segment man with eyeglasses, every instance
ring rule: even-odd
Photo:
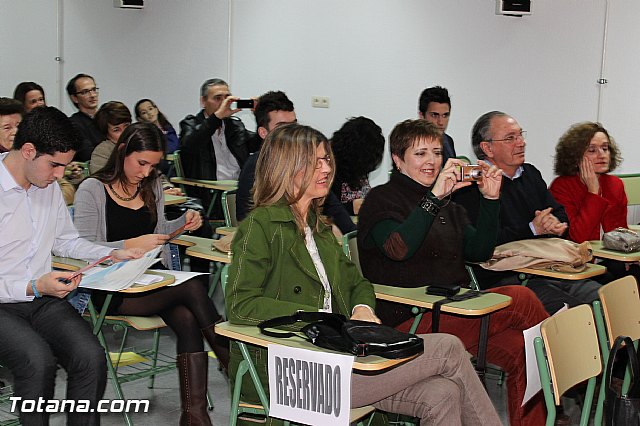
[[[99,89],[96,85],[94,78],[86,74],[81,73],[73,77],[67,84],[66,89],[71,101],[78,110],[77,112],[70,116],[71,121],[81,134],[83,139],[82,147],[76,153],[74,157],[74,161],[85,162],[90,160],[92,152],[96,146],[104,140],[105,136],[99,130],[94,123],[93,118],[97,111],[99,103]]]
[[[443,149],[443,160],[442,164],[444,165],[448,159],[456,157],[456,153],[452,137],[445,133],[449,122],[451,106],[451,101],[447,89],[440,86],[435,86],[426,89],[422,92],[419,98],[419,109],[418,113],[419,117],[435,125],[443,135],[442,145]]]
[[[180,148],[182,165],[184,169],[185,176],[190,178],[210,180],[237,180],[241,169],[251,153],[259,149],[259,143],[254,133],[246,129],[241,120],[233,115],[241,110],[232,107],[239,98],[232,96],[227,83],[220,79],[215,78],[204,81],[200,91],[200,102],[203,109],[196,115],[189,115],[180,122]],[[189,188],[189,195],[200,198],[205,206],[209,205],[211,196],[208,190],[200,188]],[[218,201],[212,214],[215,217],[222,217],[222,211]]]
[[[481,116],[474,125],[472,131],[472,147],[477,157],[502,169],[504,177],[501,189],[500,206],[500,226],[497,244],[538,237],[564,237],[568,232],[569,222],[564,207],[554,199],[539,170],[534,166],[525,162],[526,133],[514,118],[503,112],[493,111]],[[601,284],[591,280],[567,281],[533,277],[528,282],[528,287],[532,289],[540,299],[549,313],[554,313],[566,303],[572,306],[584,303],[590,303],[598,298],[597,291]],[[505,272],[488,271],[474,265],[474,271],[482,289],[517,283],[517,274],[509,271]],[[464,206],[472,223],[477,222],[480,206],[478,185],[473,185],[456,192],[454,201]]]

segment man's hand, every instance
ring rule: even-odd
[[[564,234],[568,227],[568,223],[561,222],[551,213],[552,209],[550,206],[549,208],[542,210],[536,210],[535,217],[532,222],[537,235],[541,235],[550,234],[560,236]]]
[[[185,231],[193,231],[199,229],[202,225],[202,218],[199,212],[195,210],[189,209],[185,214]]]
[[[375,314],[372,309],[366,306],[356,306],[353,311],[353,313],[350,319],[377,323],[380,324],[381,322],[379,318]]]
[[[114,261],[126,260],[132,258],[139,258],[147,252],[167,242],[169,238],[169,235],[163,234],[146,234],[144,235],[126,240],[124,244],[125,248],[123,256],[128,256],[121,259],[114,258]],[[127,250],[132,249],[141,249],[141,255],[136,255],[138,251],[131,252]],[[115,250],[119,252],[124,250]]]
[[[161,244],[154,244],[148,251],[141,247],[134,247],[123,249],[113,250],[111,253],[111,257],[114,262],[121,262],[124,260],[134,259],[138,259],[142,257],[147,252],[155,248]],[[168,235],[154,234],[147,234],[137,238],[149,237],[156,236],[164,236],[166,241],[169,237]],[[135,240],[136,238],[131,238]]]
[[[218,118],[222,120],[229,117],[238,112],[242,110],[237,108],[233,110],[230,105],[240,98],[236,96],[227,96],[222,103],[219,108],[214,114]]]
[[[68,284],[59,281],[59,279],[66,279],[72,276],[74,272],[62,271],[52,271],[52,272],[45,274],[36,280],[36,288],[41,295],[45,295],[60,298],[66,297],[69,293],[77,288],[81,280],[82,276],[80,275],[72,278]],[[27,289],[27,295],[35,296],[32,290],[31,284],[28,284]]]
[[[181,188],[175,187],[171,187],[163,190],[164,194],[177,196],[181,196],[184,195],[180,189]]]
[[[478,163],[482,168],[482,178],[477,183],[479,189],[484,198],[494,200],[499,199],[501,185],[503,174],[502,170],[495,165],[491,166],[480,159]]]

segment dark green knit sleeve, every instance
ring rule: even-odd
[[[479,206],[478,217],[475,228],[470,224],[465,226],[464,233],[464,260],[471,262],[482,262],[488,260],[492,256],[496,243],[499,226],[500,200],[490,200],[482,197]]]
[[[389,219],[382,220],[374,225],[371,230],[367,239],[367,244],[372,244],[379,248],[385,255],[391,259],[399,261],[408,259],[414,255],[423,242],[432,225],[434,217],[419,206],[416,207],[402,223],[395,220]]]

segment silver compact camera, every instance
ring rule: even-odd
[[[463,182],[475,182],[482,179],[482,167],[478,165],[465,165],[460,167],[461,178],[460,181]]]

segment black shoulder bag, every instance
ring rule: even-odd
[[[266,329],[301,322],[309,322],[301,330],[309,341],[317,346],[335,351],[348,353],[360,357],[370,355],[375,355],[390,359],[397,359],[409,357],[423,352],[423,339],[415,335],[399,331],[387,326],[371,322],[354,320],[347,320],[343,315],[323,312],[310,312],[298,311],[294,315],[275,318],[261,322],[258,326],[263,334],[273,337],[286,338],[298,335],[290,332],[277,332]]]
[[[616,339],[609,355],[606,370],[606,383],[602,384],[605,388],[604,415],[604,425],[609,426],[621,425],[630,426],[640,426],[640,370],[637,355],[631,339],[625,336],[618,336]],[[627,349],[628,359],[631,369],[632,383],[626,396],[622,395],[612,388],[611,383],[613,368],[618,351]],[[624,341],[625,347],[621,347]]]

